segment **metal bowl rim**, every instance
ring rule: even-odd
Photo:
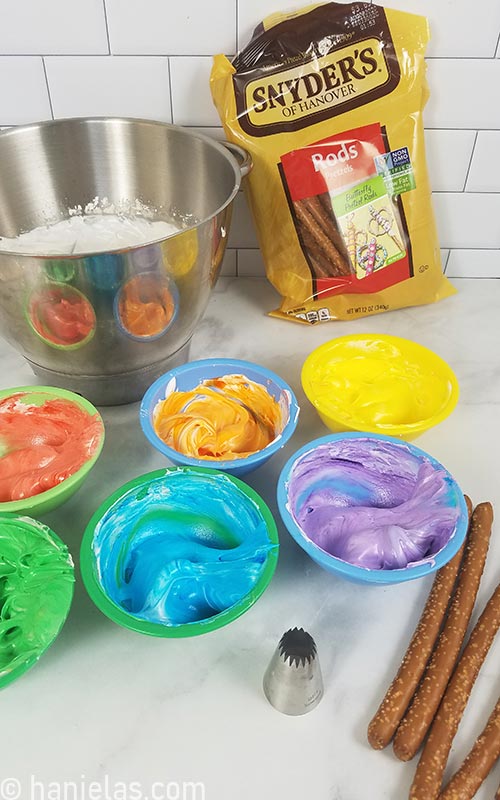
[[[0,256],[9,256],[47,260],[77,260],[107,254],[115,254],[126,253],[137,250],[143,247],[159,244],[178,235],[197,228],[216,217],[230,205],[240,189],[242,177],[236,157],[221,143],[204,134],[192,131],[181,126],[156,120],[151,120],[143,118],[121,117],[93,116],[89,117],[74,117],[46,120],[19,126],[13,126],[0,132],[0,139],[19,134],[27,130],[59,126],[65,123],[79,123],[98,122],[105,123],[146,124],[150,126],[174,129],[193,139],[200,139],[224,156],[233,168],[235,179],[235,184],[229,196],[223,204],[210,215],[183,228],[167,237],[163,237],[145,241],[139,245],[73,254],[42,254],[24,253],[17,250],[13,251],[0,248]],[[0,244],[3,239],[0,234]]]

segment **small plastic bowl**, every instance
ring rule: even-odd
[[[66,546],[50,528],[29,517],[0,514],[0,521],[0,616],[0,688],[5,687],[32,668],[58,635],[68,615],[72,600],[74,587],[74,571],[73,562]]]
[[[69,499],[79,488],[86,479],[98,459],[103,447],[105,435],[103,421],[97,409],[87,400],[79,395],[64,389],[47,386],[25,386],[0,391],[0,402],[16,394],[24,394],[26,402],[31,404],[40,405],[47,401],[58,399],[70,401],[100,421],[101,433],[100,437],[91,456],[77,471],[55,486],[40,493],[17,500],[0,502],[0,513],[27,514],[39,515],[47,513],[58,507]]]
[[[298,450],[286,463],[279,477],[277,495],[280,514],[287,530],[304,551],[318,564],[329,572],[354,582],[368,584],[395,584],[423,577],[441,568],[457,553],[465,538],[468,526],[468,513],[462,491],[449,473],[437,460],[413,445],[393,437],[360,433],[333,434],[314,440]],[[407,502],[414,486],[409,487],[407,496],[400,503],[387,504],[385,488],[376,481],[370,490],[370,480],[352,481],[348,467],[349,463],[359,466],[361,456],[359,446],[368,454],[371,448],[383,448],[389,452],[390,462],[386,462],[380,484],[399,460],[408,464],[406,473],[402,465],[400,475],[408,475],[425,465],[441,472],[440,479],[446,488],[444,496],[447,502],[439,507],[439,513],[450,507],[458,517],[444,543],[436,546],[436,551],[427,553],[420,560],[399,568],[367,568],[336,557],[313,541],[297,520],[306,503],[312,503],[307,513],[326,507],[330,501],[333,507],[352,507],[375,508],[375,515],[385,508],[391,510],[395,526],[398,520],[395,509]],[[327,458],[326,464],[322,463],[320,484],[314,482],[314,458],[322,448]],[[326,503],[313,497],[313,489],[330,491],[330,500]],[[293,485],[294,480],[299,481],[306,458],[307,477],[303,487]],[[354,441],[363,440],[358,446],[358,462],[348,451]],[[346,475],[339,474],[343,461],[346,465]],[[328,458],[337,459],[335,465],[328,467]],[[422,507],[428,507],[429,497],[422,499]],[[351,490],[353,502],[345,501]],[[316,516],[314,532],[320,530]],[[291,498],[295,493],[296,499],[294,509]],[[342,525],[350,524],[344,517]],[[375,492],[377,499],[369,498]],[[337,520],[328,522],[331,527]],[[335,493],[340,496],[335,503]]]
[[[268,507],[255,491],[237,478],[218,471],[187,467],[172,467],[148,473],[129,482],[112,494],[93,515],[86,529],[81,546],[81,569],[83,581],[92,600],[107,617],[126,628],[145,634],[169,638],[193,636],[209,632],[228,624],[247,611],[267,588],[276,568],[279,543],[276,525]],[[239,546],[242,550],[238,559],[235,552]]]
[[[299,410],[295,396],[291,389],[278,375],[263,367],[248,361],[222,358],[216,358],[191,362],[172,369],[155,381],[145,394],[140,407],[140,421],[143,432],[151,444],[174,464],[194,466],[217,469],[235,475],[243,475],[259,467],[288,442],[296,428]],[[168,445],[159,437],[154,428],[154,417],[157,404],[173,391],[188,391],[197,387],[202,381],[222,376],[227,374],[241,374],[253,381],[264,386],[270,395],[280,404],[284,421],[283,429],[269,445],[254,454],[245,457],[225,460],[191,457],[179,452]]]
[[[301,376],[304,392],[326,426],[334,432],[359,431],[395,436],[410,440],[446,419],[457,405],[459,392],[456,376],[446,362],[429,349],[407,339],[381,334],[359,334],[340,337],[320,346],[309,355],[304,363]]]

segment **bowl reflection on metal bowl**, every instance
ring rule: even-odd
[[[159,275],[153,272],[143,272],[130,279],[120,288],[115,297],[114,306],[114,312],[118,327],[128,336],[137,341],[150,341],[163,336],[174,322],[178,313],[179,303],[179,293],[173,281],[169,280],[165,275]]]
[[[94,309],[86,296],[76,288],[67,284],[51,282],[33,291],[29,299],[26,312],[29,323],[40,339],[50,346],[57,349],[72,350],[79,349],[88,343],[94,335],[96,326],[96,317]]]

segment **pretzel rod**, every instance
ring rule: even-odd
[[[327,236],[332,239],[335,246],[340,249],[337,242],[333,238],[331,229],[333,228],[331,214],[327,214],[326,208],[320,201],[318,197],[311,197],[309,198],[305,198],[300,201],[303,206],[312,216],[322,229]]]
[[[435,800],[440,793],[442,779],[453,740],[464,712],[473,686],[483,662],[500,627],[500,583],[482,612],[473,630],[445,693],[424,748],[410,792],[410,800]]]
[[[490,540],[493,511],[490,503],[481,503],[475,509],[472,516],[469,535],[466,541],[464,556],[446,621],[419,687],[416,692],[412,703],[401,723],[394,739],[393,747],[395,755],[403,761],[410,760],[416,753],[423,741],[437,710],[456,662],[468,625],[484,568]]]
[[[419,622],[397,673],[368,728],[368,740],[373,749],[384,749],[391,740],[412,698],[429,659],[440,629],[449,601],[463,553],[464,544],[454,558],[438,572]]]
[[[316,222],[308,210],[299,202],[294,202],[294,207],[303,232],[306,232],[314,242],[313,256],[319,247],[319,252],[327,258],[331,264],[330,271],[332,275],[342,274],[344,268],[342,258],[331,241]]]
[[[480,735],[460,768],[453,776],[439,796],[439,800],[471,800],[489,773],[495,762],[500,757],[500,699],[499,699],[483,731]]]
[[[341,230],[339,228],[333,207],[330,192],[325,192],[322,194],[317,194],[315,198],[318,202],[320,207],[326,215],[327,219],[331,220],[336,234],[339,236],[340,247],[339,249],[345,252],[346,246]]]
[[[322,203],[317,195],[301,200],[302,204],[311,214],[315,220],[323,230],[325,234],[329,237],[336,248],[342,256],[346,256],[346,246],[342,236],[339,232],[331,203],[328,196],[329,208],[326,208],[326,200]]]
[[[465,545],[465,541],[455,557],[438,571],[419,621],[397,673],[390,686],[368,728],[368,740],[373,749],[383,749],[391,740],[412,698],[430,657],[444,619],[461,562]],[[470,518],[472,510],[471,500],[465,496]]]
[[[318,248],[316,243],[309,230],[299,223],[299,228],[303,243],[308,252],[308,256],[315,273],[315,277],[332,277],[332,265],[324,253]]]
[[[349,264],[341,255],[335,246],[308,210],[302,203],[304,201],[296,201],[294,205],[297,217],[303,227],[309,232],[322,253],[328,258],[334,268],[333,275],[351,275],[351,270]]]
[[[318,254],[312,255],[309,251],[309,260],[311,265],[313,269],[314,276],[317,278],[327,278],[331,277],[331,270],[329,271],[316,256]]]
[[[332,216],[332,201],[329,191],[324,193],[316,196],[320,204],[324,211],[328,216]]]

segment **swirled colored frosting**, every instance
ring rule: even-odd
[[[0,516],[0,685],[7,682],[14,671],[23,671],[35,662],[57,634],[69,610],[73,593],[74,574],[72,561],[65,546],[55,538],[49,528],[28,517],[16,517]]]
[[[141,487],[129,490],[105,513],[95,528],[93,544],[98,577],[108,597],[133,616],[165,625],[178,625],[207,619],[234,605],[252,590],[260,576],[269,553],[276,545],[270,542],[265,524],[257,505],[221,473],[202,475],[183,470],[169,472]]]
[[[419,353],[424,350],[413,343],[402,340],[402,345],[390,337],[368,335],[364,337],[347,337],[332,341],[328,350],[316,359],[309,382],[309,391],[314,399],[314,403],[321,412],[341,420],[354,428],[359,427],[369,430],[372,426],[395,425],[410,425],[432,417],[444,407],[450,398],[451,387],[448,375],[438,369]]]
[[[156,405],[154,416],[154,428],[158,436],[170,447],[190,457],[225,460],[245,457],[261,450],[273,441],[282,429],[282,413],[278,403],[261,384],[255,382],[242,375],[231,374],[203,381],[191,391],[174,391]]]
[[[433,558],[447,543],[454,534],[460,514],[456,486],[447,472],[427,459],[414,454],[406,444],[360,437],[344,439],[327,444],[318,445],[294,464],[288,487],[289,510],[308,538],[324,551],[351,564],[371,569],[399,569]]]
[[[79,470],[95,452],[103,436],[103,425],[99,414],[92,415],[76,403],[41,393],[16,393],[0,401],[0,502],[19,500],[39,494],[57,485]]]
[[[95,314],[90,302],[80,293],[68,287],[51,287],[40,291],[33,295],[30,303],[29,312],[32,325],[40,336],[49,342],[61,346],[68,346],[77,344],[84,341],[91,333],[95,326]]]
[[[165,330],[172,318],[175,310],[173,298],[167,286],[155,276],[147,274],[139,274],[127,282],[120,292],[118,307],[121,323],[127,332],[138,337],[147,337],[159,334]]]

